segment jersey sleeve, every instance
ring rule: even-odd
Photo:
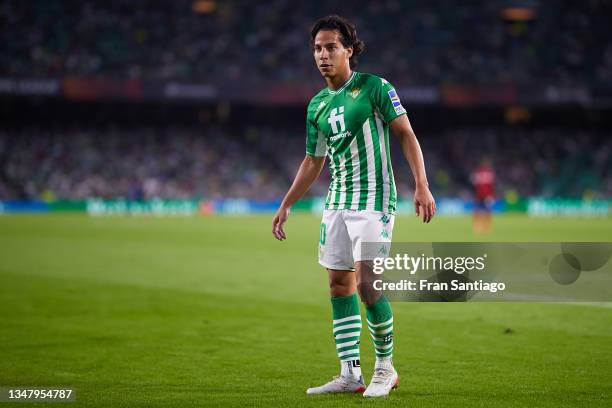
[[[318,130],[314,117],[312,110],[309,107],[306,122],[306,154],[310,156],[318,157],[322,157],[326,155],[327,149],[327,144],[323,133]]]
[[[371,96],[373,103],[384,119],[385,123],[389,123],[396,118],[406,113],[406,111],[402,105],[398,95],[394,87],[387,81],[381,78],[373,79],[374,83],[371,90]]]

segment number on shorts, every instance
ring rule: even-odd
[[[320,243],[321,245],[325,245],[326,237],[326,225],[325,223],[321,223],[320,232]]]

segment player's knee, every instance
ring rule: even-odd
[[[329,282],[330,292],[331,296],[336,297],[341,297],[348,296],[352,295],[355,291],[355,284],[349,279],[342,279],[334,277],[330,277]]]
[[[362,302],[363,303],[368,306],[374,304],[379,298],[381,294],[380,291],[375,290],[373,286],[370,282],[358,282],[357,289]]]
[[[330,281],[330,292],[331,296],[336,297],[342,297],[349,296],[353,294],[355,290],[352,286],[342,282]]]
[[[330,293],[332,297],[344,297],[352,295],[355,291],[351,291],[349,287],[343,286],[333,286],[335,287],[330,287]]]

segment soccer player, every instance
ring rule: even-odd
[[[326,155],[329,159],[331,180],[320,230],[319,263],[328,270],[333,319],[333,333],[341,368],[340,374],[324,385],[306,390],[308,394],[343,392],[362,392],[365,397],[387,396],[392,388],[397,386],[399,378],[392,362],[393,348],[393,314],[390,304],[384,296],[374,290],[366,275],[373,259],[381,256],[380,250],[390,245],[397,197],[389,153],[389,128],[399,140],[416,182],[414,205],[417,216],[422,215],[424,222],[429,222],[434,215],[436,206],[428,187],[422,152],[396,91],[386,80],[371,74],[353,71],[365,44],[358,39],[355,27],[341,16],[328,16],[317,21],[311,29],[311,44],[315,62],[327,86],[313,97],[307,108],[306,155],[291,186],[273,219],[273,235],[279,240],[287,239],[283,227],[289,215],[289,208],[301,198],[320,174]],[[361,373],[359,344],[362,325],[359,300],[356,291],[365,305],[368,330],[374,342],[376,357],[374,374],[367,390]],[[375,248],[362,243],[377,243],[380,252],[374,252]]]
[[[473,232],[479,234],[486,234],[491,232],[492,218],[492,209],[494,202],[494,192],[495,174],[490,161],[485,158],[481,162],[477,169],[471,175],[471,180],[475,190],[475,197],[473,221]]]

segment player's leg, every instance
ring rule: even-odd
[[[482,201],[479,197],[474,201],[473,218],[473,231],[475,234],[479,234],[483,232],[482,221]]]
[[[491,232],[492,220],[492,208],[495,201],[491,198],[478,198],[475,202],[474,206],[473,225],[473,229],[474,233],[479,234],[488,234]]]
[[[365,305],[368,330],[373,341],[376,357],[374,374],[368,387],[364,393],[365,397],[378,397],[388,395],[391,389],[396,388],[399,382],[399,378],[392,361],[393,353],[393,312],[390,304],[381,292],[374,288],[373,282],[381,277],[373,273],[372,260],[378,257],[386,257],[390,249],[394,219],[394,215],[375,212],[363,212],[356,212],[351,215],[352,220],[347,223],[349,232],[352,238],[357,286],[358,291],[362,301]]]
[[[397,388],[399,381],[399,377],[393,365],[393,313],[391,305],[384,295],[373,287],[373,281],[381,277],[374,275],[371,261],[360,261],[355,263],[358,290],[366,309],[366,319],[369,333],[373,342],[376,358],[373,376],[369,385],[364,393],[364,397],[376,397],[387,396],[392,388]]]
[[[476,234],[480,234],[482,231],[482,225],[481,214],[479,209],[475,208],[473,212],[473,218],[472,216],[473,222],[473,233]]]
[[[352,256],[350,240],[339,211],[329,211],[325,210],[323,218],[319,249],[319,263],[327,268],[328,273],[332,310],[332,330],[335,341],[335,346],[341,368],[340,374],[324,385],[308,389],[307,394],[314,394],[346,392],[363,392],[365,388],[360,366],[360,353],[359,349],[361,328],[362,324],[361,320],[359,299],[356,292],[356,282]]]
[[[488,234],[491,232],[492,224],[492,213],[493,209],[494,201],[493,197],[487,197],[485,200],[485,210],[483,216],[483,233]]]
[[[335,341],[336,350],[341,366],[341,376],[351,378],[362,381],[360,363],[360,338],[362,325],[359,300],[356,291],[355,271],[337,270],[328,269],[333,319],[333,333]]]

